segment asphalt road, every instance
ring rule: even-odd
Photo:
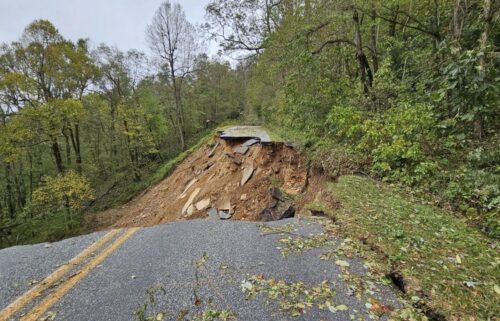
[[[341,275],[362,275],[367,272],[360,258],[344,259],[349,267],[341,267],[332,260],[320,260],[320,255],[327,250],[324,246],[285,256],[280,253],[278,240],[283,238],[316,235],[322,232],[322,226],[313,221],[292,219],[265,224],[272,226],[294,224],[291,233],[281,234],[271,230],[266,235],[258,223],[235,221],[219,221],[207,219],[180,222],[152,227],[99,233],[68,239],[57,243],[13,247],[0,251],[0,320],[36,320],[95,321],[140,320],[134,314],[144,309],[145,315],[164,320],[213,320],[209,317],[223,311],[238,320],[339,320],[364,319],[369,318],[370,300],[375,299],[382,304],[398,307],[397,297],[392,287],[376,284],[363,295],[355,295],[351,284],[343,280]],[[264,285],[256,280],[281,280],[291,283],[302,281],[305,287],[314,287],[327,279],[336,296],[330,300],[334,309],[320,309],[315,302],[296,318],[282,304],[293,301],[293,291],[284,290],[280,293],[288,293],[287,300],[266,290]],[[109,241],[76,264],[65,264],[85,249],[106,237]],[[58,269],[63,270],[58,277],[42,281]],[[26,292],[38,286],[38,291]],[[247,297],[252,292],[254,297]],[[245,294],[242,285],[246,287]]]
[[[241,139],[245,138],[249,139],[252,138],[256,138],[262,143],[266,144],[272,142],[270,137],[266,130],[265,130],[260,126],[235,126],[225,130],[221,133],[220,137],[224,139]]]

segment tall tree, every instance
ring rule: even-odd
[[[4,59],[11,64],[4,66],[5,70],[3,86],[3,103],[12,106],[21,117],[29,115],[33,121],[39,121],[40,137],[46,137],[50,143],[54,161],[58,172],[63,173],[65,169],[59,139],[61,135],[67,138],[67,161],[70,161],[69,137],[75,153],[77,169],[81,172],[81,165],[82,161],[80,145],[78,117],[73,117],[71,111],[66,110],[65,100],[72,99],[81,100],[83,95],[91,80],[97,72],[88,54],[86,41],[79,41],[76,45],[64,39],[50,22],[45,20],[37,20],[30,24],[25,30],[19,42],[14,42],[11,47],[5,54]],[[46,116],[47,122],[40,124]],[[38,118],[36,114],[46,113]]]
[[[174,113],[169,116],[173,121],[173,125],[177,128],[180,144],[182,149],[186,148],[185,135],[184,113],[182,101],[182,88],[184,79],[191,71],[198,49],[195,27],[186,19],[184,11],[179,3],[172,3],[169,1],[165,1],[160,6],[153,17],[152,23],[148,26],[147,33],[147,37],[150,47],[160,60],[163,68],[167,69],[167,74],[171,84],[175,104]]]

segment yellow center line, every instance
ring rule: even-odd
[[[19,321],[36,321],[51,307],[58,301],[72,288],[82,279],[88,274],[106,258],[118,248],[130,237],[141,228],[131,228],[116,240],[108,247],[98,255],[92,259],[89,263],[80,270],[72,277],[66,280],[53,292],[49,294],[46,298],[23,317]]]
[[[100,248],[122,230],[112,230],[106,234],[100,239],[85,249],[79,254],[68,262],[60,267],[42,281],[26,292],[5,308],[0,313],[0,321],[7,321],[18,311],[35,298],[41,295],[46,290],[62,278],[66,273],[86,259],[89,256]]]

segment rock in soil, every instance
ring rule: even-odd
[[[123,206],[98,213],[87,219],[90,230],[97,230],[137,226],[148,226],[186,219],[205,218],[208,212],[219,216],[218,211],[207,210],[212,207],[226,210],[223,217],[233,214],[230,219],[243,220],[276,220],[292,205],[300,214],[307,201],[313,201],[318,190],[316,186],[316,176],[310,177],[310,183],[305,192],[301,192],[307,178],[307,167],[305,159],[295,150],[291,149],[280,143],[253,143],[246,155],[233,154],[233,148],[243,145],[241,140],[226,140],[215,138],[216,142],[213,146],[205,145],[185,158],[167,178],[157,184],[152,186]],[[288,197],[288,191],[296,192],[302,195],[296,201]],[[225,201],[229,202],[230,206],[224,206]],[[274,192],[270,193],[271,187],[275,187]],[[239,166],[233,161],[242,162]],[[266,210],[271,204],[274,208]],[[188,208],[191,215],[187,216]],[[142,213],[149,214],[141,217]],[[207,206],[207,199],[211,200]]]
[[[219,142],[217,142],[214,146],[209,152],[207,156],[210,158],[214,156],[215,153],[218,146],[219,146]]]
[[[248,152],[249,148],[248,146],[243,145],[236,147],[233,151],[235,152],[233,153],[244,155]]]
[[[251,146],[255,144],[260,142],[260,140],[256,139],[251,139],[247,141],[242,145],[250,147]]]
[[[230,214],[229,210],[219,210],[218,213],[219,218],[224,220],[229,219],[232,217],[232,214]]]
[[[295,216],[295,208],[293,206],[289,206],[280,216],[278,219],[279,220],[289,218],[291,218]]]
[[[252,164],[244,169],[243,174],[240,185],[242,186],[245,185],[252,176],[254,172],[255,169]]]
[[[200,191],[201,189],[198,187],[192,192],[188,200],[185,204],[183,208],[182,209],[181,213],[184,215],[188,209],[192,204],[192,203]]]
[[[210,204],[210,200],[211,199],[207,198],[200,201],[195,204],[196,209],[199,211],[206,209]]]

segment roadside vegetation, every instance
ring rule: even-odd
[[[444,205],[441,199],[435,195],[416,190],[400,182],[389,182],[382,180],[369,172],[366,161],[344,146],[320,140],[311,135],[306,137],[299,132],[274,125],[269,125],[272,136],[282,141],[295,141],[297,145],[309,159],[312,167],[331,178],[325,187],[334,202],[318,200],[305,205],[306,211],[328,217],[329,221],[323,224],[327,231],[350,241],[343,249],[324,255],[324,259],[336,260],[346,256],[360,255],[366,259],[374,275],[384,278],[397,287],[415,311],[419,311],[431,320],[493,320],[500,312],[497,302],[500,298],[500,262],[498,238],[493,236],[477,225],[476,217],[467,216],[452,207]],[[287,237],[279,240],[282,254],[325,246],[330,247],[328,236],[303,240]],[[497,224],[498,216],[492,216]]]
[[[338,228],[343,236],[359,241],[363,254],[373,261],[379,263],[378,269],[392,278],[411,301],[425,312],[432,310],[431,315],[440,315],[446,319],[453,320],[473,319],[482,320],[494,320],[500,313],[498,302],[500,295],[499,279],[500,261],[498,254],[498,242],[487,237],[475,228],[469,226],[465,220],[456,217],[450,212],[422,202],[372,179],[358,176],[341,176],[337,182],[330,184],[329,189],[341,205],[330,214],[338,223]]]
[[[273,23],[269,33],[265,24],[260,27],[264,36],[259,43],[258,58],[252,68],[247,94],[248,103],[260,119],[287,132],[294,131],[325,160],[331,160],[330,164],[324,162],[326,174],[334,176],[346,166],[352,172],[368,174],[384,181],[406,186],[414,192],[431,195],[444,207],[451,208],[474,222],[485,232],[495,237],[499,236],[499,217],[500,193],[498,120],[500,116],[500,87],[498,49],[499,32],[497,3],[486,0],[469,2],[453,1],[393,1],[389,2],[367,1],[348,2],[306,1],[304,6],[275,6],[268,12]],[[217,7],[218,17],[232,31],[230,9]],[[250,12],[240,6],[240,16],[250,16]],[[228,47],[238,46],[237,41],[224,41]],[[241,34],[246,30],[235,30],[235,34]]]

